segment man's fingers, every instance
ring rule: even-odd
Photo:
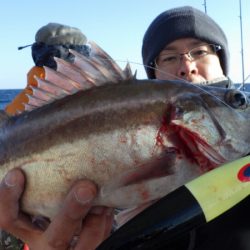
[[[23,193],[25,178],[21,170],[19,169],[14,169],[8,172],[8,173],[2,181],[0,185],[0,214],[5,216],[0,216],[0,228],[7,231],[17,237],[23,239],[27,238],[27,234],[30,236],[34,234],[37,235],[38,231],[36,229],[34,232],[34,227],[28,218],[24,214],[20,213],[19,206],[19,201],[22,194]]]
[[[19,200],[23,191],[24,185],[24,177],[21,171],[17,169],[14,169],[9,172],[2,181],[0,185],[0,214],[5,214],[5,216],[1,216],[0,219],[0,224],[1,228],[9,230],[9,227],[13,225],[11,224],[14,222],[18,219],[19,209]]]
[[[111,229],[112,221],[111,209],[101,207],[94,209],[89,213],[92,206],[92,203],[97,194],[97,188],[92,182],[86,181],[79,181],[71,190],[67,196],[63,206],[61,210],[49,225],[45,232],[39,229],[31,223],[30,218],[23,213],[20,212],[19,203],[24,187],[25,178],[21,170],[16,169],[11,171],[10,171],[0,185],[0,214],[5,215],[6,216],[0,216],[0,228],[9,232],[10,233],[26,242],[32,249],[48,249],[59,250],[69,249],[71,243],[74,238],[78,238],[80,240],[76,242],[76,249],[95,249],[109,234]]]
[[[47,239],[50,246],[54,249],[59,249],[68,248],[69,244],[72,240],[75,234],[78,230],[81,222],[88,213],[92,205],[92,202],[96,196],[97,192],[95,185],[87,181],[83,181],[76,184],[69,193],[65,201],[64,205],[62,209],[47,229],[44,235]],[[64,237],[61,236],[64,235]]]
[[[96,249],[96,248],[110,233],[112,226],[113,218],[112,211],[111,209],[102,207],[97,210],[96,209],[94,214],[92,211],[84,221],[82,231],[80,236],[76,248],[75,246],[75,250],[86,250],[84,249],[92,250]]]
[[[114,221],[114,213],[113,215],[114,210],[110,208],[107,211],[106,222],[104,234],[104,239],[108,238],[110,235],[111,231],[113,227]]]

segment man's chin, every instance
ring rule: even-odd
[[[207,80],[202,77],[188,77],[183,79],[186,81],[194,84],[199,84],[206,85],[207,81]]]

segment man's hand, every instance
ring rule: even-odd
[[[10,171],[3,180],[0,186],[0,228],[12,234],[26,243],[27,243],[30,249],[43,250],[57,249],[59,250],[74,249],[94,249],[105,239],[109,236],[112,227],[113,217],[112,209],[103,207],[92,207],[92,203],[97,194],[96,186],[91,181],[79,181],[72,187],[65,200],[63,207],[51,222],[45,230],[43,230],[31,223],[30,218],[20,211],[19,203],[25,184],[25,179],[21,170],[17,169]]]

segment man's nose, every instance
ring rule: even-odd
[[[177,73],[179,77],[184,77],[190,75],[198,74],[198,69],[197,69],[195,61],[192,61],[188,54],[183,54],[180,59],[180,63],[179,68]]]

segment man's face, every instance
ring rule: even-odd
[[[199,40],[191,38],[186,38],[182,39],[179,39],[169,44],[162,50],[158,56],[155,61],[156,65],[155,74],[156,78],[162,80],[174,80],[183,79],[190,82],[196,83],[200,83],[216,79],[224,76],[223,73],[218,56],[217,57],[216,51],[220,48],[213,45],[208,44]]]

